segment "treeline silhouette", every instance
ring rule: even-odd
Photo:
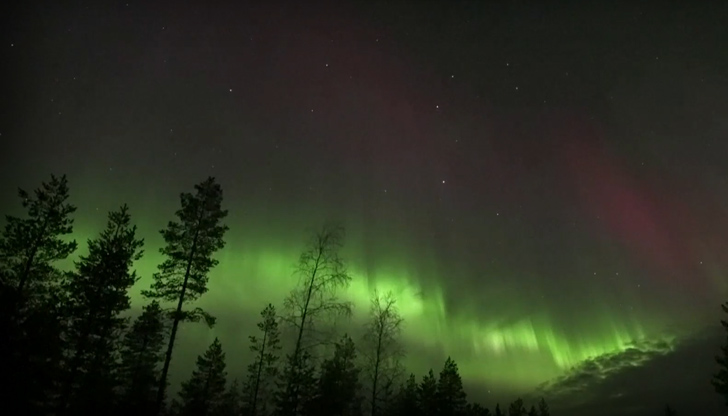
[[[25,213],[24,217],[7,216],[0,244],[0,320],[3,414],[76,416],[95,415],[295,416],[302,415],[380,416],[411,415],[438,416],[549,416],[549,407],[543,398],[529,407],[520,399],[502,408],[498,404],[492,411],[476,403],[468,402],[456,362],[448,357],[439,373],[431,370],[418,381],[414,374],[407,375],[401,363],[404,352],[399,338],[403,321],[392,293],[374,293],[363,338],[357,339],[333,332],[332,320],[348,318],[353,306],[336,295],[352,281],[339,254],[345,233],[340,226],[326,225],[312,235],[297,263],[298,283],[285,298],[280,313],[271,303],[262,310],[256,333],[248,339],[253,359],[243,380],[228,380],[223,346],[217,338],[197,360],[196,368],[182,386],[177,397],[168,397],[168,372],[181,322],[203,322],[212,328],[216,318],[193,304],[208,291],[208,274],[218,263],[212,255],[224,247],[226,209],[222,209],[223,191],[212,177],[196,185],[192,193],[182,193],[174,219],[161,231],[165,244],[161,250],[164,260],[159,264],[151,286],[142,293],[146,303],[140,315],[133,320],[124,316],[130,307],[129,290],[138,280],[132,264],[141,258],[143,245],[126,204],[109,214],[106,228],[88,242],[88,254],[79,257],[71,271],[62,271],[55,265],[74,253],[78,244],[70,239],[76,207],[68,203],[69,189],[66,176],[53,176],[32,193],[18,190]],[[293,332],[292,348],[284,353],[281,343],[281,330]]]

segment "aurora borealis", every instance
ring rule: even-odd
[[[356,332],[374,289],[395,292],[405,323],[406,366],[420,376],[450,355],[457,361],[470,395],[490,407],[519,395],[548,393],[563,410],[596,409],[621,415],[641,404],[715,402],[708,380],[714,347],[709,343],[727,290],[728,252],[728,98],[725,5],[650,9],[637,6],[539,6],[518,2],[480,2],[369,4],[241,2],[206,6],[126,1],[108,4],[79,2],[67,9],[47,1],[14,6],[3,14],[2,60],[9,69],[2,95],[12,101],[0,116],[3,211],[17,214],[16,187],[33,188],[52,173],[69,175],[72,202],[78,206],[74,237],[82,247],[103,228],[107,212],[127,202],[146,244],[133,304],[136,311],[160,261],[161,230],[179,205],[179,194],[212,174],[224,188],[229,230],[207,293],[198,303],[218,318],[218,326],[183,325],[171,369],[173,384],[187,376],[195,357],[218,335],[229,357],[230,375],[244,372],[248,342],[261,309],[269,302],[279,305],[296,282],[292,271],[308,232],[330,219],[342,223],[348,231],[343,254],[354,280],[346,294],[357,307],[349,331]],[[647,374],[662,381],[646,390]]]

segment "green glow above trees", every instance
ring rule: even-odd
[[[551,298],[539,299],[515,289],[524,277],[514,277],[504,270],[501,275],[486,276],[480,286],[468,283],[459,288],[456,278],[437,277],[445,273],[434,253],[422,259],[422,253],[411,249],[413,241],[407,240],[399,230],[391,230],[392,239],[372,249],[368,238],[364,238],[366,225],[351,221],[347,224],[347,238],[342,253],[353,281],[341,296],[355,305],[352,325],[363,325],[373,290],[396,295],[398,308],[404,320],[402,343],[408,354],[402,362],[408,370],[423,375],[430,367],[437,368],[448,354],[459,364],[464,383],[521,390],[529,389],[556,377],[589,358],[626,349],[632,342],[666,335],[663,330],[670,320],[663,310],[646,308],[630,310],[614,304],[613,293],[595,294],[585,300]],[[326,219],[317,217],[295,221],[293,214],[265,213],[255,208],[240,210],[232,205],[227,223],[230,227],[226,247],[214,255],[221,263],[210,273],[209,293],[198,302],[199,306],[220,318],[220,325],[211,331],[226,344],[228,337],[240,341],[242,351],[248,335],[255,333],[255,322],[260,310],[269,303],[281,308],[283,299],[298,282],[294,269],[310,231]],[[139,292],[149,286],[152,275],[163,258],[157,252],[163,243],[157,232],[171,218],[175,207],[160,197],[159,203],[130,204],[133,212],[151,212],[135,219],[145,243],[145,256],[135,264],[141,279],[132,291],[133,310],[139,311],[144,303]],[[103,206],[97,211],[81,198],[73,238],[80,242],[97,234],[103,224]],[[195,342],[195,352],[180,352],[184,356],[195,357],[203,347],[196,338],[208,330],[190,328],[184,338]],[[232,316],[244,323],[231,330],[224,321]],[[668,342],[684,333],[669,333]],[[75,254],[85,254],[86,248],[82,245]],[[250,358],[246,356],[241,359],[241,369]],[[229,354],[234,362],[236,352],[232,349]],[[463,266],[451,273],[466,272]],[[174,202],[176,197],[171,191],[169,197]],[[356,338],[356,328],[350,331]]]

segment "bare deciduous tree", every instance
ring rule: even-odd
[[[375,416],[379,413],[379,409],[383,407],[391,394],[396,378],[401,375],[402,369],[400,361],[404,353],[399,341],[403,320],[396,306],[396,300],[393,294],[389,292],[383,295],[375,291],[371,303],[369,320],[366,325],[361,349],[364,360],[364,370],[370,392],[369,403],[371,415]]]
[[[288,358],[288,366],[299,367],[304,360],[300,359],[303,352],[309,354],[311,347],[327,341],[331,334],[324,330],[323,320],[334,317],[351,316],[352,305],[338,298],[337,294],[338,290],[348,287],[351,277],[347,272],[344,262],[338,254],[343,245],[345,233],[342,226],[326,225],[313,235],[307,249],[300,255],[297,271],[300,280],[297,286],[284,301],[285,312],[281,320],[296,331],[296,340],[293,352]],[[299,408],[300,391],[293,376],[287,379],[283,381],[283,390],[278,400],[279,410],[285,414],[296,414]],[[301,368],[291,368],[284,374],[297,374]]]

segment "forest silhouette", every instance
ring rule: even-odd
[[[78,244],[71,240],[75,207],[68,202],[69,188],[66,176],[53,176],[33,192],[18,191],[25,213],[23,218],[8,215],[0,241],[1,373],[6,414],[75,416],[98,415],[293,416],[304,415],[379,416],[412,415],[435,416],[550,416],[545,398],[526,404],[522,399],[490,409],[468,400],[456,362],[449,357],[438,372],[432,370],[418,379],[401,365],[405,352],[399,338],[403,323],[394,294],[373,292],[363,337],[355,339],[345,333],[337,333],[328,322],[350,318],[353,306],[337,296],[352,280],[339,253],[344,243],[344,227],[327,224],[311,235],[297,262],[298,285],[291,288],[280,311],[270,303],[261,311],[256,333],[249,336],[250,361],[244,379],[228,379],[224,347],[217,338],[197,359],[195,368],[174,398],[169,395],[168,375],[181,322],[196,322],[212,327],[216,318],[194,304],[208,291],[208,274],[218,263],[213,254],[224,247],[226,230],[222,187],[211,177],[194,186],[194,191],[180,194],[180,207],[161,233],[165,244],[161,251],[164,261],[159,264],[150,287],[141,293],[145,302],[141,313],[132,320],[127,314],[131,306],[129,291],[138,281],[133,264],[143,256],[143,243],[126,204],[108,214],[107,226],[88,243],[88,254],[79,257],[71,271],[61,271],[56,264],[74,254]],[[720,371],[714,377],[715,390],[728,398],[728,347],[724,347]],[[281,331],[293,333],[292,349],[283,349]],[[664,414],[676,414],[668,405]]]

